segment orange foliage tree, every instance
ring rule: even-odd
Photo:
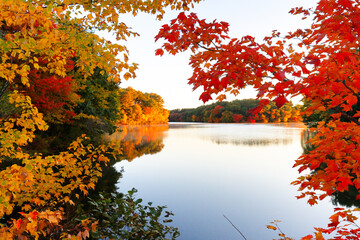
[[[163,105],[164,103],[163,99],[159,95],[152,93],[144,93],[140,91],[136,91],[130,87],[125,89],[119,89],[119,97],[121,104],[121,114],[119,124],[128,125],[155,124],[159,124],[168,123],[169,111],[165,109]]]
[[[301,95],[310,106],[302,113],[308,115],[318,112],[329,112],[329,118],[316,124],[316,136],[309,141],[314,146],[313,150],[297,159],[295,165],[302,174],[293,184],[298,185],[301,192],[300,198],[308,196],[308,203],[312,205],[338,191],[347,191],[350,185],[360,191],[360,106],[360,71],[360,3],[356,0],[320,0],[312,10],[299,7],[291,9],[290,13],[294,15],[303,15],[303,19],[312,19],[312,26],[306,29],[298,29],[283,35],[275,31],[261,42],[255,41],[254,37],[232,38],[228,37],[229,23],[223,22],[200,20],[195,13],[187,14],[181,13],[169,24],[163,26],[156,38],[166,40],[162,47],[155,52],[160,56],[166,51],[173,54],[189,50],[193,52],[190,59],[190,64],[193,69],[193,73],[188,82],[196,88],[203,87],[203,92],[200,97],[204,102],[212,99],[213,95],[218,95],[217,99],[222,100],[227,92],[237,95],[245,86],[251,86],[258,92],[257,97],[262,99],[259,107],[253,110],[258,112],[273,99],[278,108],[284,105],[291,97]],[[331,218],[331,223],[327,229],[317,228],[314,236],[309,235],[303,239],[323,239],[323,234],[331,233],[339,239],[360,239],[360,228],[344,227],[342,220],[351,224],[357,219],[351,210],[336,209],[335,213]],[[304,171],[309,169],[313,172]]]

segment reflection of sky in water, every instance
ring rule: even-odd
[[[291,144],[296,136],[298,135],[299,129],[302,131],[304,125],[295,123],[283,124],[194,124],[190,123],[184,124],[178,123],[170,124],[170,129],[182,130],[186,129],[191,131],[191,134],[196,134],[196,136],[214,143],[219,144],[245,145],[249,146],[265,145],[286,145]],[[234,134],[234,128],[236,128],[236,134]]]
[[[313,232],[313,227],[326,227],[332,208],[330,202],[325,200],[320,205],[312,207],[306,204],[306,200],[298,200],[294,197],[299,194],[296,187],[289,184],[298,177],[297,169],[292,168],[295,159],[299,157],[302,151],[300,141],[300,136],[303,129],[302,125],[289,124],[169,124],[169,129],[163,140],[165,147],[161,152],[153,155],[145,155],[129,163],[124,161],[118,164],[118,168],[124,167],[125,172],[118,186],[121,191],[126,191],[134,187],[139,190],[138,195],[146,201],[151,201],[158,205],[167,205],[169,209],[175,213],[174,225],[180,228],[181,234],[180,240],[230,240],[242,238],[223,216],[224,214],[240,229],[247,239],[260,240],[272,239],[278,237],[276,232],[266,229],[266,225],[275,219],[283,220],[279,227],[289,236],[297,239]],[[266,143],[252,145],[246,144],[248,140]],[[217,139],[229,144],[216,144]],[[232,144],[239,141],[239,145]]]
[[[217,138],[211,139],[211,141],[217,144],[224,144],[243,145],[253,146],[262,145],[280,145],[278,144],[285,145],[290,144],[292,141],[291,137],[290,139],[228,139],[225,137],[219,138],[221,137]]]

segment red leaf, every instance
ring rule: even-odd
[[[355,84],[356,88],[360,90],[360,79],[357,79],[355,82]]]
[[[331,86],[332,91],[336,94],[339,94],[341,89],[341,84],[335,82],[335,84],[334,82]]]
[[[323,33],[319,35],[316,40],[316,43],[319,43],[326,35],[327,34]]]
[[[177,18],[182,21],[186,19],[187,18],[184,12],[181,12],[178,16]]]
[[[16,228],[19,229],[20,228],[22,223],[23,223],[22,219],[20,219],[16,221]]]
[[[35,211],[31,213],[30,214],[31,219],[35,220],[38,214],[39,213]]]
[[[162,49],[158,49],[155,51],[155,55],[158,56],[163,56],[164,52]]]
[[[288,101],[284,95],[279,95],[275,100],[274,98],[274,102],[276,103],[277,108],[279,108],[283,106],[287,101],[288,103]]]
[[[297,71],[299,72],[294,72],[292,75],[296,77],[300,77],[301,75],[301,71]]]
[[[198,98],[204,102],[204,103],[208,101],[208,100],[212,100],[212,99],[211,95],[207,92],[203,92],[200,96],[200,98]]]
[[[281,81],[283,81],[285,78],[285,72],[281,70],[282,71],[277,71],[279,72],[275,73],[275,78],[276,78]]]
[[[263,75],[262,70],[258,68],[258,69],[255,70],[255,73],[257,77],[262,77]]]
[[[166,37],[167,40],[171,43],[175,42],[177,40],[176,36],[175,36],[172,34],[168,34]]]
[[[277,83],[275,86],[275,90],[279,93],[283,93],[284,91],[284,84],[282,83]]]

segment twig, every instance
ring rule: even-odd
[[[275,221],[275,225],[280,233],[281,233],[280,236],[284,237],[284,240],[286,240],[286,239],[285,235],[279,227],[277,223]]]
[[[229,222],[241,235],[245,240],[248,240],[246,238],[242,233],[229,219],[223,214],[223,215]]]

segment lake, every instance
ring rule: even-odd
[[[244,239],[225,218],[223,214],[237,227],[248,240],[272,239],[277,237],[278,232],[265,228],[272,220],[281,220],[280,227],[286,236],[298,239],[313,232],[313,227],[326,227],[333,208],[330,199],[326,199],[318,205],[312,207],[307,204],[305,199],[296,200],[297,187],[289,184],[298,177],[298,171],[291,167],[302,152],[301,141],[304,125],[295,123],[281,124],[213,124],[191,123],[170,123],[169,125],[148,127],[124,127],[123,132],[114,134],[111,138],[120,141],[129,157],[129,161],[121,161],[115,165],[117,170],[125,169],[122,177],[117,185],[119,191],[126,192],[134,187],[138,190],[137,196],[146,202],[150,201],[157,205],[166,205],[175,215],[172,225],[178,227],[181,233],[180,240],[225,240]]]

